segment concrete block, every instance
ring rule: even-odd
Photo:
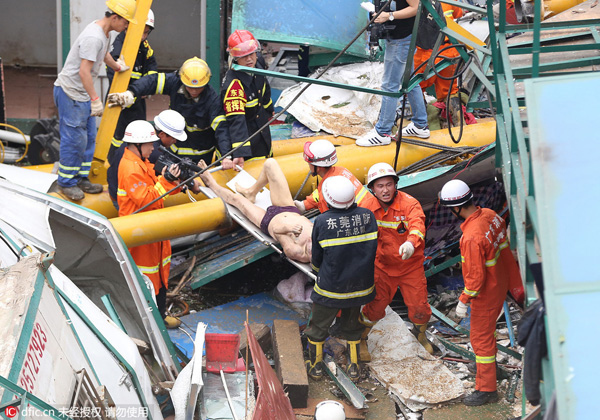
[[[300,336],[299,327],[297,321],[283,320],[274,320],[273,329],[273,357],[275,364],[275,371],[281,383],[291,402],[292,408],[306,408],[308,397],[308,377],[306,371]]]

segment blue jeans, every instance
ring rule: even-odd
[[[402,39],[385,40],[384,71],[381,89],[387,92],[398,92],[400,88],[402,78],[406,65],[412,35]],[[398,102],[398,98],[383,96],[378,121],[375,128],[380,135],[391,134],[392,128],[395,121],[396,109]],[[407,94],[413,115],[412,121],[418,128],[424,128],[428,126],[427,115],[421,87],[417,85]]]
[[[91,101],[83,102],[75,101],[68,97],[60,86],[54,86],[54,102],[58,109],[59,117],[60,145],[60,156],[58,176],[58,185],[64,187],[74,187],[81,178],[88,178],[95,149],[96,125],[95,117],[91,117]]]

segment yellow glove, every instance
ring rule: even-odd
[[[98,117],[102,116],[104,108],[102,102],[99,97],[98,97],[91,101],[91,116],[98,116]]]

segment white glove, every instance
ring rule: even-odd
[[[95,116],[99,117],[102,116],[104,108],[102,102],[99,97],[92,101],[91,102],[91,116]]]
[[[399,253],[402,258],[402,260],[406,260],[410,258],[413,255],[414,251],[414,247],[412,243],[408,241],[404,242],[399,248]]]
[[[131,106],[135,101],[135,97],[131,91],[126,91],[121,93],[112,93],[108,95],[108,106],[110,107],[121,106],[123,109]]]
[[[468,305],[464,304],[463,302],[459,300],[459,301],[456,308],[456,316],[460,318],[465,318],[467,317],[467,313]]]
[[[123,56],[120,56],[118,60],[116,62],[119,67],[119,68],[114,71],[119,72],[123,72],[131,68],[124,62]]]
[[[362,2],[361,5],[361,7],[370,13],[374,13],[375,11],[375,7],[373,3],[369,2]]]
[[[304,213],[306,211],[305,206],[303,202],[303,201],[294,200],[294,204],[301,213]]]

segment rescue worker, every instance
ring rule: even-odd
[[[156,129],[156,134],[160,141],[154,142],[152,152],[148,159],[150,163],[155,164],[160,154],[159,147],[161,145],[168,149],[178,141],[183,142],[187,139],[187,135],[185,131],[185,119],[178,112],[169,109],[163,111],[154,118],[154,122]],[[126,148],[122,144],[113,155],[113,161],[107,171],[108,192],[117,210],[119,209],[117,198],[119,164]],[[192,191],[199,192],[199,183]]]
[[[297,208],[303,212],[317,207],[322,214],[329,209],[328,205],[323,198],[322,187],[325,180],[330,177],[335,176],[343,176],[350,180],[355,189],[355,200],[358,205],[364,207],[362,204],[365,199],[371,195],[363,185],[350,171],[343,167],[339,166],[334,166],[337,162],[337,155],[335,147],[332,143],[327,140],[322,139],[311,142],[304,143],[304,152],[303,156],[309,167],[312,176],[320,176],[322,180],[317,189],[303,201],[295,200],[294,202]]]
[[[375,296],[374,273],[374,265],[377,246],[377,223],[372,212],[355,204],[355,188],[350,180],[342,176],[328,177],[323,183],[322,194],[330,209],[316,217],[312,233],[312,253],[311,266],[317,274],[317,279],[311,295],[313,303],[305,334],[308,339],[308,350],[309,358],[306,362],[308,374],[315,380],[321,379],[323,372],[323,345],[329,334],[329,328],[337,314],[341,309],[341,337],[347,341],[348,361],[346,371],[351,380],[358,381],[360,376],[358,355],[361,335],[365,327],[360,321],[360,306],[371,302]]]
[[[162,94],[170,96],[170,109],[177,111],[185,118],[187,139],[186,143],[179,141],[170,149],[181,157],[188,157],[197,163],[201,159],[209,165],[212,161],[216,147],[222,151],[230,146],[229,132],[219,96],[215,90],[208,84],[212,73],[205,61],[195,57],[185,61],[178,71],[171,73],[158,73],[144,76],[129,86],[127,91],[120,93],[113,93],[108,96],[109,107],[114,106],[130,107],[134,102],[136,97],[142,97],[147,95]]]
[[[129,22],[135,22],[134,18],[136,7],[135,0],[107,0],[106,4],[109,9],[103,18],[90,23],[77,38],[70,50],[63,67],[54,84],[54,101],[59,113],[60,151],[58,178],[57,182],[60,191],[71,200],[78,201],[83,199],[86,193],[96,194],[102,192],[103,185],[90,183],[89,176],[95,147],[96,129],[96,116],[101,116],[104,108],[101,100],[94,86],[94,82],[97,77],[103,62],[114,70],[120,72],[129,69],[121,57],[116,62],[108,52],[111,31],[122,32],[128,27]]]
[[[238,166],[243,167],[245,161],[252,159],[270,157],[272,156],[271,134],[268,126],[242,147],[243,142],[269,121],[273,114],[274,107],[271,97],[271,89],[266,77],[261,75],[254,75],[230,68],[226,74],[221,89],[221,98],[229,128],[231,142],[228,149],[220,151],[224,154],[235,148],[240,147],[232,155],[232,160],[225,159],[222,163],[225,170]],[[264,61],[257,59],[260,47],[258,42],[248,30],[236,30],[228,38],[228,52],[230,56],[229,62],[248,67],[264,68]]]
[[[365,207],[374,213],[378,227],[378,245],[375,263],[375,283],[377,291],[375,299],[363,307],[361,313],[361,322],[367,327],[361,341],[361,360],[370,361],[365,339],[372,326],[385,316],[385,310],[399,287],[408,310],[408,316],[414,327],[414,333],[418,340],[429,353],[433,353],[433,349],[426,337],[425,332],[432,313],[428,300],[427,283],[424,270],[425,218],[421,205],[415,198],[396,189],[398,178],[392,166],[386,163],[377,163],[368,170],[367,184],[374,197],[365,201]]]
[[[168,169],[163,167],[162,174],[157,177],[154,170],[154,165],[147,160],[154,148],[153,144],[158,138],[150,122],[138,120],[131,123],[126,128],[123,140],[125,149],[118,169],[118,194],[119,216],[129,215],[176,186],[180,171],[178,165],[172,165]],[[141,272],[149,278],[153,284],[157,307],[164,321],[167,328],[176,328],[182,323],[176,318],[166,315],[166,301],[171,255],[171,246],[169,240],[137,246],[129,249],[132,257]],[[143,211],[157,210],[164,207],[164,199],[159,199]],[[175,189],[171,195],[180,191]]]
[[[473,195],[468,185],[461,180],[455,179],[444,184],[440,194],[440,203],[449,208],[453,214],[464,221],[460,226],[463,233],[460,242],[463,278],[465,286],[456,308],[456,316],[466,318],[469,305],[471,306],[471,344],[476,357],[476,365],[477,369],[475,391],[463,399],[464,405],[477,406],[498,400],[496,377],[496,354],[497,350],[495,337],[496,321],[501,312],[511,279],[520,279],[520,273],[516,262],[510,249],[504,220],[491,209],[482,208],[473,204]]]
[[[145,23],[145,27],[134,65],[130,77],[130,85],[144,75],[157,73],[157,64],[154,53],[147,39],[149,35],[155,27],[154,12],[150,9]],[[117,149],[121,146],[124,130],[130,122],[137,120],[146,120],[146,100],[142,97],[138,97],[131,106],[122,110],[120,114],[107,157],[107,159],[112,166],[113,162],[113,156]],[[127,31],[123,31],[118,35],[113,43],[110,55],[116,60],[120,56]],[[112,68],[107,67],[106,72],[110,83],[112,83],[114,72]]]

